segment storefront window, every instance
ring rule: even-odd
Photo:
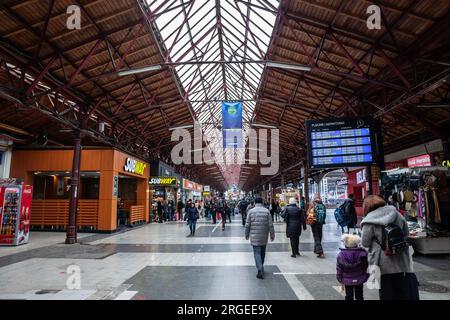
[[[63,174],[51,174],[39,173],[35,174],[33,188],[34,192],[33,193],[34,200],[59,199],[70,199],[70,174],[67,173]],[[99,193],[100,181],[99,177],[85,174],[87,176],[81,176],[80,183],[80,199],[92,200],[99,198]]]

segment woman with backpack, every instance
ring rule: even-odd
[[[314,252],[318,258],[324,259],[325,257],[322,246],[323,225],[325,224],[326,216],[326,208],[318,194],[316,194],[313,201],[310,205],[308,210],[307,219],[307,224],[311,225],[311,229],[313,234],[314,240]]]
[[[399,213],[395,207],[387,205],[385,201],[379,196],[370,195],[364,200],[363,209],[365,217],[361,223],[362,229],[362,245],[368,249],[368,256],[369,268],[375,276],[373,280],[379,287],[380,300],[419,300],[418,282],[413,270],[412,256],[410,250],[407,239],[409,232],[407,223],[404,217]]]

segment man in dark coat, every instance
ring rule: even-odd
[[[163,213],[164,209],[163,205],[160,200],[158,200],[157,205],[158,222],[161,223],[163,223]]]
[[[281,215],[285,219],[286,223],[286,234],[288,238],[290,238],[292,253],[291,257],[296,258],[296,256],[300,256],[299,247],[299,242],[302,230],[306,230],[306,216],[304,210],[302,210],[297,206],[295,198],[291,198],[289,201],[289,205],[285,207]]]
[[[179,217],[180,221],[183,213],[183,209],[185,206],[186,205],[182,202],[181,198],[178,202],[177,207],[178,215],[178,219]]]
[[[357,215],[355,207],[354,195],[350,194],[344,205],[345,215],[346,215],[347,225],[348,229],[352,228],[356,228],[357,224]]]
[[[217,205],[215,204],[213,205],[212,206],[210,210],[212,219],[213,219],[213,223],[214,225],[217,224],[217,211],[218,213]]]
[[[241,212],[242,218],[242,225],[245,226],[246,222],[247,208],[248,204],[249,204],[247,200],[243,199],[242,199],[239,204],[240,214]]]

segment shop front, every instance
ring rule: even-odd
[[[159,200],[162,203],[172,203],[173,207],[176,208],[179,197],[180,181],[176,176],[170,177],[160,176],[162,177],[150,177],[149,182],[150,187],[152,196],[152,214],[155,218],[157,210],[157,204]]]
[[[183,191],[182,193],[183,201],[185,204],[188,200],[197,201],[201,201],[202,199],[203,186],[197,183],[191,181],[187,179],[183,179]]]
[[[77,222],[78,230],[85,231],[114,232],[121,226],[135,225],[149,221],[149,188],[148,181],[150,173],[150,166],[122,152],[112,149],[96,149],[84,148],[81,155],[81,165]],[[73,158],[73,150],[19,150],[12,153],[11,176],[24,179],[25,183],[33,186],[33,202],[31,210],[31,229],[48,230],[64,230],[68,222],[71,171]]]
[[[363,215],[363,203],[364,199],[368,196],[370,192],[375,195],[379,194],[379,184],[378,179],[379,173],[377,168],[373,166],[371,169],[372,184],[370,186],[369,179],[369,174],[366,167],[357,169],[352,171],[349,171],[347,177],[347,195],[353,194],[355,202],[355,208],[358,215],[361,216]]]
[[[179,198],[179,193],[181,182],[178,176],[175,172],[175,169],[170,166],[162,161],[158,160],[151,163],[151,168],[152,176],[149,182],[151,190],[151,213],[153,218],[156,217],[157,206],[157,202],[166,203],[173,202],[175,208]]]
[[[409,167],[387,170],[382,173],[381,180],[381,194],[387,203],[396,207],[399,211],[407,220],[409,229],[409,236],[416,252],[424,254],[446,254],[450,253],[450,172],[448,167],[444,165],[444,162],[439,165],[433,165],[432,157],[428,155],[422,155],[407,159],[406,163]]]
[[[210,202],[212,198],[211,190],[210,186],[204,185],[206,186],[203,186],[202,198],[205,202],[206,201]]]

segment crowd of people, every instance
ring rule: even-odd
[[[371,280],[371,287],[379,290],[379,300],[419,300],[418,281],[413,269],[412,257],[407,238],[409,230],[405,219],[394,206],[390,206],[379,196],[371,195],[365,198],[363,205],[364,217],[360,224],[361,228],[360,236],[356,233],[344,233],[342,237],[343,246],[336,258],[336,278],[343,288],[346,300],[364,300],[364,284]],[[326,222],[327,216],[326,208],[319,195],[316,195],[306,211],[303,202],[291,197],[288,205],[281,211],[281,216],[286,223],[286,235],[290,240],[292,253],[291,257],[295,258],[300,255],[299,240],[302,233],[310,225],[314,240],[314,252],[318,258],[325,259],[322,245],[323,227]],[[271,209],[266,208],[261,198],[256,198],[254,207],[247,211],[246,215],[245,232],[246,239],[250,241],[253,247],[258,279],[264,279],[264,266],[267,243],[275,240],[275,233]],[[349,229],[357,227],[357,217],[352,195],[343,205]]]
[[[347,233],[342,229],[342,246],[336,258],[336,278],[345,293],[345,300],[364,300],[364,284],[370,280],[372,286],[379,289],[380,300],[419,300],[418,282],[413,270],[412,257],[407,239],[408,229],[405,218],[392,206],[387,205],[381,197],[369,195],[364,201],[363,206],[364,217],[359,224],[353,195],[350,196],[338,209],[347,228]],[[197,221],[202,219],[215,225],[220,221],[224,231],[227,221],[231,223],[231,216],[241,215],[245,238],[250,241],[253,249],[258,279],[264,279],[264,265],[268,240],[275,241],[275,233],[274,222],[284,222],[286,226],[286,237],[290,239],[291,257],[296,258],[300,256],[300,237],[309,224],[314,240],[314,252],[318,259],[326,259],[322,244],[323,236],[323,228],[327,220],[327,209],[317,193],[306,209],[304,198],[296,199],[292,197],[283,209],[277,201],[264,202],[262,198],[244,198],[237,202],[219,198],[204,202],[188,200],[186,204],[179,202],[176,208],[173,202],[158,203],[157,211],[160,223],[165,219],[172,221],[175,212],[186,221],[190,231],[189,237],[194,237]],[[349,229],[355,229],[352,235]]]

